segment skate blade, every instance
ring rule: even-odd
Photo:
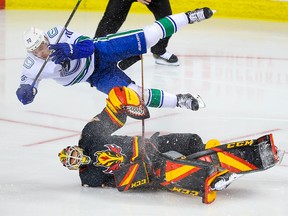
[[[199,94],[198,96],[197,94],[196,98],[198,102],[199,106],[199,108],[205,108],[206,106],[205,102],[204,101]]]
[[[221,181],[221,180],[215,184],[213,188],[210,188],[213,190],[220,191],[225,189],[234,181],[239,178],[243,176],[245,174],[239,174],[233,173],[229,178],[229,179],[225,181]]]
[[[175,66],[179,66],[180,65],[179,61],[178,61],[174,63],[170,63],[164,60],[159,58],[160,59],[156,59],[155,62],[155,63],[160,65]]]

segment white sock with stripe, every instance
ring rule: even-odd
[[[143,29],[145,36],[147,47],[148,48],[149,48],[156,44],[160,39],[171,36],[173,34],[179,30],[179,29],[188,24],[188,19],[185,13],[180,13],[178,14],[177,14],[166,17],[154,22],[152,25],[149,25],[143,28]]]

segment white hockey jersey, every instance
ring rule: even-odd
[[[66,65],[56,64],[49,59],[38,79],[35,84],[36,89],[39,83],[42,79],[53,79],[58,83],[64,86],[69,86],[80,82],[84,82],[90,77],[94,70],[94,54],[88,57],[69,61]],[[32,84],[36,76],[40,70],[45,61],[45,60],[39,58],[30,53],[28,53],[23,65],[22,75],[20,84]],[[84,36],[66,29],[59,42],[60,43],[67,43],[74,44]],[[63,28],[64,27],[54,27],[45,33],[45,35],[48,39],[50,44],[55,44]]]

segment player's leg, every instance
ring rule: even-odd
[[[145,89],[144,92],[144,100],[146,104],[148,107],[163,108],[173,108],[177,107],[189,109],[195,111],[196,111],[200,108],[201,108],[205,107],[201,104],[205,104],[204,103],[200,97],[201,101],[194,97],[190,94],[184,94],[189,96],[183,98],[183,94],[172,94],[160,89]],[[131,83],[127,86],[135,91],[140,95],[142,95],[142,88],[134,83]]]
[[[99,37],[103,37],[107,35],[108,34],[116,33],[120,28],[123,24],[126,19],[132,5],[133,1],[129,0],[109,0],[109,1],[104,14],[98,25],[94,38]],[[119,65],[120,69],[125,70],[129,67],[135,63],[140,60],[140,56],[132,56],[119,62],[118,66]]]
[[[107,35],[108,34],[116,33],[120,28],[126,19],[128,13],[129,13],[131,6],[133,2],[132,1],[122,0],[109,0],[105,10],[104,14],[97,27],[94,38],[99,37],[103,37]]]
[[[99,64],[109,64],[114,63],[132,56],[140,55],[146,53],[148,48],[154,45],[161,39],[172,35],[182,27],[190,23],[190,24],[204,20],[211,17],[213,13],[208,7],[203,9],[198,9],[194,11],[172,15],[164,18],[157,21],[151,25],[144,27],[144,30],[139,29],[122,32],[114,34],[101,38],[97,38],[96,43],[94,43],[95,48],[101,50],[101,54],[99,57]]]
[[[99,64],[98,67],[97,73],[95,73],[87,80],[91,85],[96,87],[100,91],[106,94],[108,94],[110,90],[114,87],[121,86],[125,86],[130,88],[137,92],[140,97],[142,94],[142,88],[134,83],[129,76],[119,69],[116,65],[111,63],[109,70],[106,69],[107,64]],[[145,89],[144,94],[144,99],[146,106],[150,107],[159,108],[174,108],[176,107],[185,108],[196,111],[199,109],[199,101],[190,94],[188,94],[192,97],[186,97],[186,106],[180,106],[178,102],[183,102],[182,94],[175,95],[167,92],[160,89]]]
[[[203,8],[201,9],[197,9],[193,11],[189,11],[185,13],[181,13],[169,16],[161,19],[150,25],[143,28],[146,40],[147,48],[151,48],[150,47],[155,45],[160,39],[164,38],[169,37],[180,29],[188,24],[193,24],[193,23],[202,21],[211,17],[213,14],[212,10],[208,8]]]
[[[90,77],[88,81],[91,85],[91,86],[95,86],[98,90],[106,94],[108,94],[112,88],[119,86],[128,86],[133,82],[129,76],[127,75],[114,64],[108,69],[110,70],[100,68],[97,72]]]
[[[140,55],[147,52],[146,43],[144,33],[142,29],[136,29],[108,35],[105,37],[101,37],[96,39],[94,45],[96,50],[100,50],[101,54],[97,56],[99,59],[98,63],[99,67],[110,67],[111,64],[116,64],[117,62],[132,56]]]
[[[160,40],[159,40],[157,44],[151,47],[151,53],[152,51],[154,57],[157,64],[169,65],[178,66],[179,62],[177,56],[171,53],[167,52],[166,48],[171,37],[167,37]],[[161,0],[157,1],[150,2],[152,3],[148,5],[147,6],[153,14],[155,18],[155,20],[158,20],[167,16],[172,15],[172,11],[169,0]]]

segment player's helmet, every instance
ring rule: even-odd
[[[24,32],[23,37],[25,46],[28,52],[31,52],[38,48],[41,44],[43,42],[47,42],[47,40],[44,34],[44,31],[41,30],[34,27],[31,27],[31,28]]]
[[[91,158],[90,157],[83,154],[83,149],[77,146],[68,146],[62,150],[58,155],[59,158],[61,163],[66,167],[71,170],[77,170],[79,169],[81,165],[86,165],[90,163],[91,162]]]

